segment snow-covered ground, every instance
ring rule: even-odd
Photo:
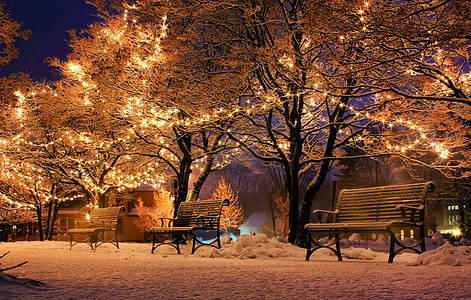
[[[343,249],[344,261],[338,262],[331,251],[323,249],[314,253],[310,261],[305,261],[305,249],[268,239],[263,235],[239,237],[235,243],[227,240],[221,250],[208,247],[199,248],[194,255],[190,255],[190,245],[182,246],[182,254],[178,255],[174,249],[167,246],[158,247],[155,254],[150,253],[150,243],[121,243],[119,250],[110,245],[102,245],[92,252],[87,245],[80,244],[69,250],[68,242],[26,242],[0,243],[0,256],[6,252],[11,252],[0,260],[0,270],[27,260],[27,265],[0,273],[0,299],[131,299],[350,299],[471,299],[471,246],[454,247],[446,244],[423,254],[405,253],[396,257],[393,264],[387,264],[388,252],[372,251],[368,247]]]

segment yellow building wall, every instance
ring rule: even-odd
[[[139,198],[145,206],[152,207],[154,200],[154,192],[151,190],[140,190],[135,193],[135,199],[126,200],[129,202],[123,203],[123,205],[126,209],[126,210],[122,217],[122,233],[117,237],[123,241],[145,241],[146,234],[137,227],[136,222],[139,218],[137,211],[135,207],[137,204]]]

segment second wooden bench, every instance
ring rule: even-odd
[[[223,199],[221,200],[215,200],[193,201],[182,202],[179,207],[176,218],[161,218],[161,227],[154,227],[149,230],[152,235],[152,248],[151,253],[154,253],[155,249],[162,245],[169,245],[173,247],[180,253],[180,249],[179,244],[183,242],[182,235],[191,235],[193,240],[192,254],[200,247],[206,245],[212,246],[217,248],[221,248],[220,235],[221,233],[220,222],[222,207],[229,204],[229,200]],[[210,242],[204,242],[202,238],[196,235],[200,232],[206,232],[211,231],[216,233],[216,238]],[[173,235],[173,239],[169,241],[158,241],[157,236],[167,237],[169,235]],[[168,221],[168,226],[165,226],[165,221]]]
[[[312,253],[321,248],[327,248],[333,251],[337,256],[340,262],[342,259],[340,249],[339,237],[340,233],[388,233],[390,237],[389,263],[393,262],[394,257],[400,252],[407,249],[420,253],[425,252],[425,235],[424,231],[425,203],[427,194],[434,191],[436,185],[432,182],[357,189],[345,189],[340,192],[335,211],[315,210],[314,212],[318,217],[319,223],[309,223],[305,225],[308,241],[306,259],[308,261]],[[417,242],[412,245],[406,245],[397,239],[393,228],[410,228],[417,230],[419,234]],[[335,241],[324,244],[315,239],[313,234],[324,233],[334,234]],[[322,214],[329,214],[332,218],[330,223],[322,223]],[[420,250],[415,248],[420,246]]]

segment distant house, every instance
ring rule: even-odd
[[[459,208],[458,204],[461,200],[456,198],[450,197],[442,197],[435,199],[437,203],[434,215],[436,223],[436,230],[443,234],[452,234],[459,235],[460,231],[459,225],[460,221],[459,212]],[[464,213],[465,223],[470,223],[471,215],[467,213],[467,209],[464,209]],[[466,206],[463,207],[466,208]]]
[[[238,227],[241,235],[246,234],[254,234],[263,233],[270,237],[273,237],[273,222],[270,213],[253,213],[242,225]]]

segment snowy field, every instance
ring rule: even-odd
[[[178,255],[174,249],[167,246],[159,247],[154,255],[150,254],[150,243],[121,243],[119,250],[110,245],[102,245],[92,252],[86,244],[80,244],[69,250],[68,242],[26,242],[0,243],[0,256],[6,252],[11,252],[0,260],[0,270],[27,261],[23,266],[0,273],[0,299],[132,299],[352,299],[471,299],[471,246],[452,247],[448,244],[422,254],[405,253],[396,257],[393,264],[387,264],[387,253],[361,248],[347,248],[343,250],[344,262],[338,262],[331,252],[324,250],[315,252],[309,261],[305,261],[305,250],[258,235],[254,236],[243,236],[235,242],[228,242],[219,250],[208,247],[200,248],[193,256],[189,245],[183,246],[182,254]]]

